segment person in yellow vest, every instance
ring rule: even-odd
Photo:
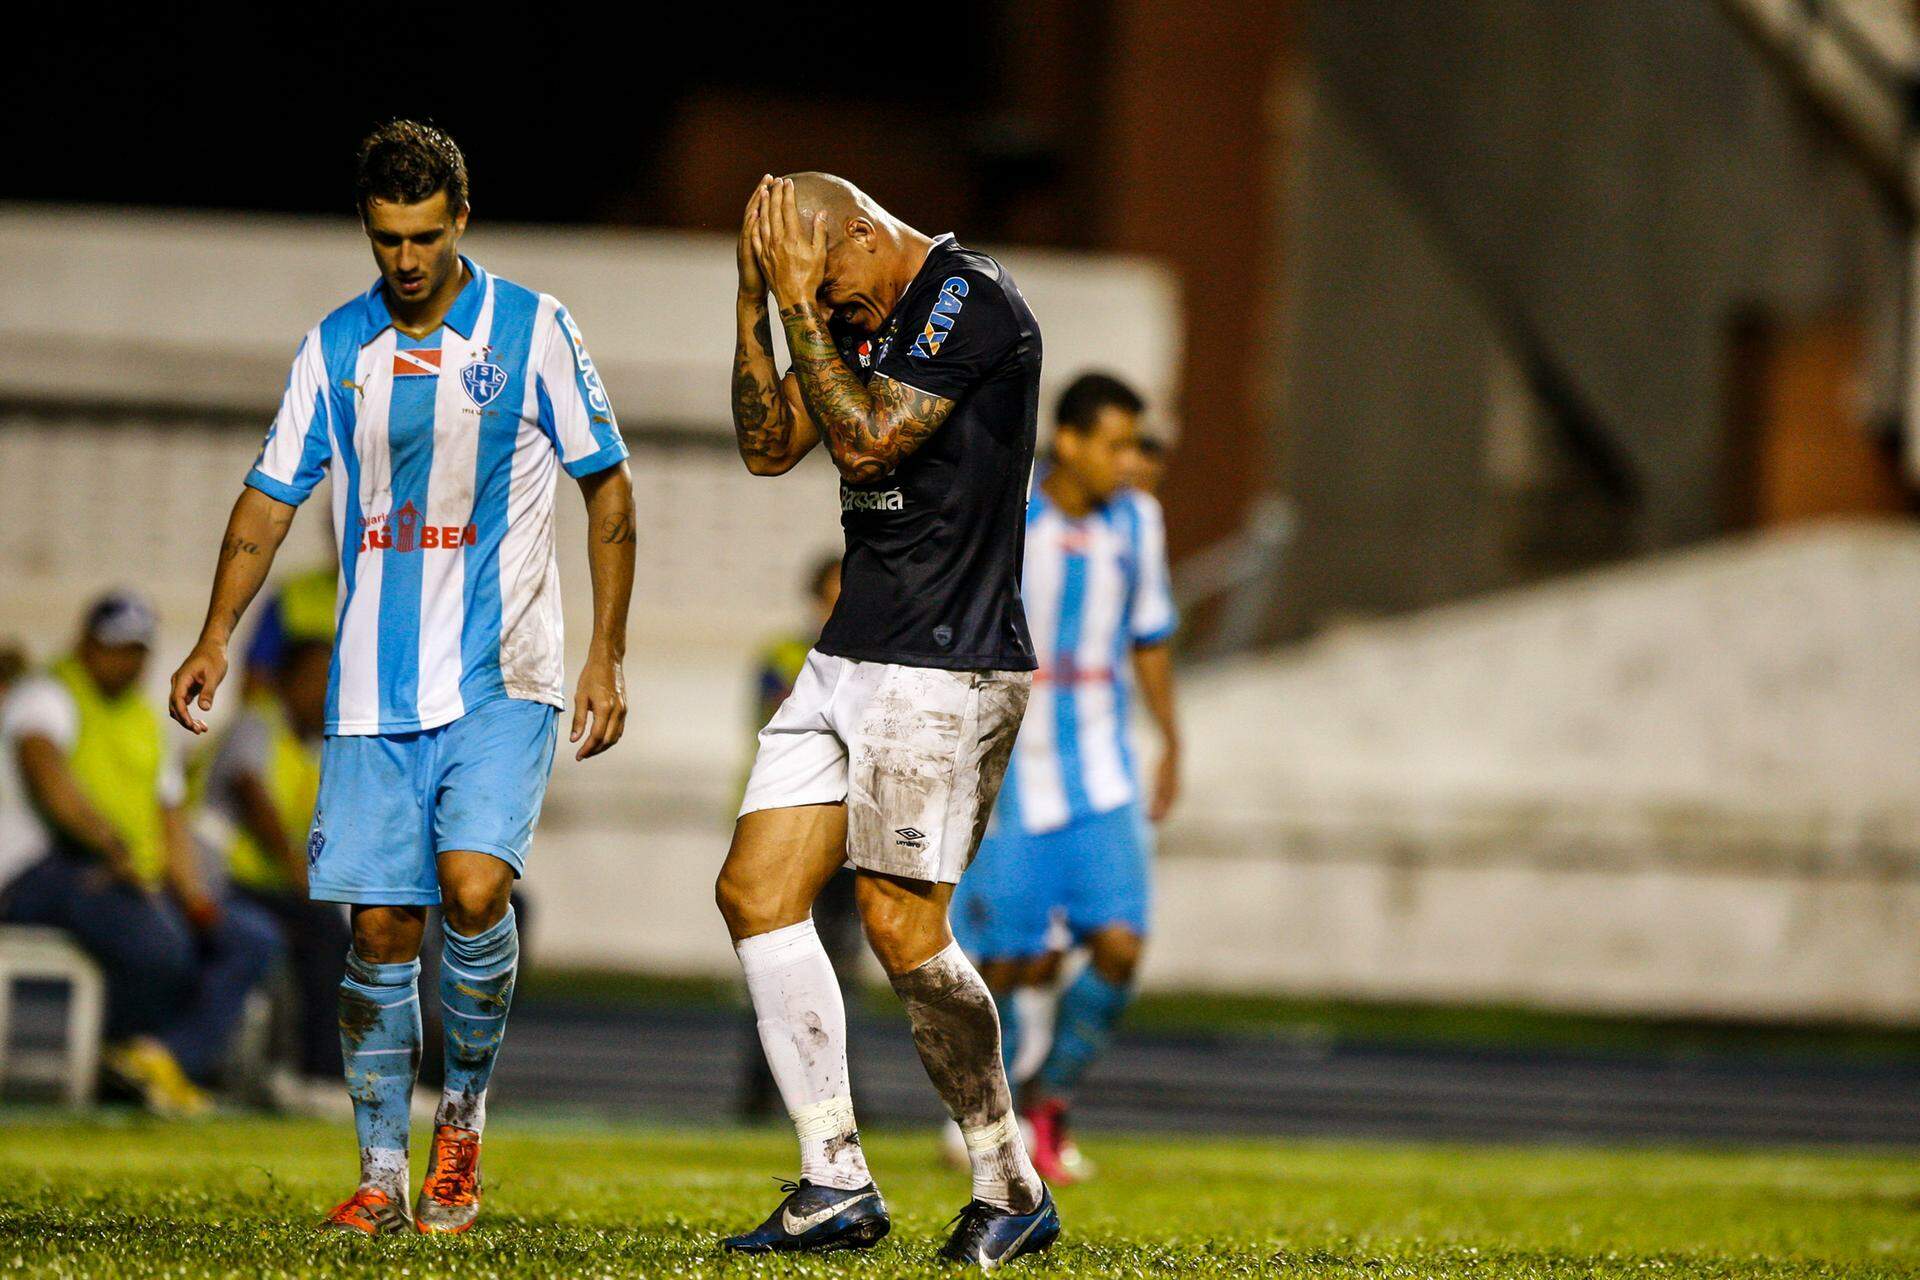
[[[196,830],[227,884],[227,901],[242,900],[270,914],[284,936],[295,986],[298,1087],[283,1102],[305,1108],[317,1097],[336,1100],[343,1068],[335,1006],[351,937],[340,906],[308,898],[306,843],[317,800],[332,631],[332,574],[328,570],[326,609],[302,618],[292,582],[276,603],[282,629],[260,663],[249,652],[248,679],[260,686],[244,699],[240,712],[195,769]]]
[[[139,689],[156,629],[153,611],[143,598],[117,591],[90,607],[75,651],[11,690],[0,718],[0,875],[10,876],[0,897],[0,920],[64,928],[102,965],[108,989],[106,1070],[163,1114],[197,1114],[209,1105],[198,1085],[218,1067],[249,991],[264,977],[281,952],[278,931],[257,907],[219,902],[205,890],[186,826],[184,772],[162,741],[159,715]]]

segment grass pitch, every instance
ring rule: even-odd
[[[352,1136],[344,1126],[234,1119],[182,1127],[129,1118],[71,1122],[40,1113],[0,1113],[0,1273],[52,1276],[449,1276],[466,1280],[540,1276],[951,1276],[929,1257],[965,1196],[965,1177],[935,1166],[930,1134],[874,1134],[868,1150],[894,1214],[894,1234],[871,1254],[736,1260],[716,1251],[716,1237],[762,1218],[778,1200],[771,1175],[790,1171],[791,1141],[784,1133],[589,1127],[498,1116],[487,1145],[488,1209],[468,1237],[359,1239],[316,1235],[312,1224],[352,1183]],[[1348,1143],[1119,1138],[1094,1133],[1086,1144],[1103,1167],[1099,1181],[1059,1193],[1066,1233],[1051,1254],[1016,1264],[1016,1272],[1037,1276],[1564,1277],[1832,1277],[1920,1275],[1920,1162],[1909,1156],[1439,1147]]]

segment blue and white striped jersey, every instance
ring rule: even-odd
[[[1128,737],[1132,650],[1169,639],[1178,622],[1168,575],[1163,515],[1155,498],[1129,489],[1081,520],[1069,519],[1035,486],[1029,505],[1022,595],[1039,667],[999,802],[998,821],[1030,834],[1053,831],[1095,814],[1110,812],[1138,798],[1138,785]]]
[[[556,469],[579,478],[617,464],[628,455],[607,396],[572,318],[556,300],[492,275],[463,258],[471,278],[438,331],[421,340],[394,329],[380,283],[336,310],[307,334],[295,358],[284,399],[246,484],[286,503],[299,504],[331,469],[333,517],[340,553],[337,631],[327,703],[328,734],[394,734],[439,726],[495,698],[512,697],[564,706],[562,613],[552,525]]]

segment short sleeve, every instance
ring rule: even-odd
[[[901,328],[874,372],[918,390],[950,400],[958,399],[996,370],[1022,338],[999,282],[969,268],[945,276],[938,288],[911,302],[911,309],[902,315]]]
[[[46,737],[64,752],[71,749],[78,737],[78,710],[71,695],[52,677],[40,675],[23,680],[9,695],[0,709],[0,736],[10,745],[32,736]]]
[[[564,307],[554,302],[536,375],[540,426],[549,437],[565,470],[576,479],[614,466],[629,457],[610,400],[575,322]]]
[[[291,506],[303,503],[324,475],[331,460],[332,446],[329,434],[329,391],[320,329],[309,331],[295,356],[281,404],[245,484]]]
[[[1168,640],[1178,626],[1178,612],[1171,593],[1163,513],[1159,503],[1150,495],[1136,491],[1128,495],[1135,514],[1137,580],[1134,588],[1129,624],[1135,646],[1154,645]]]

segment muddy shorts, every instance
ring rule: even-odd
[[[975,854],[1001,784],[1030,691],[1030,672],[959,671],[855,661],[811,651],[790,695],[759,735],[757,755],[740,813],[792,806],[846,802],[848,813],[847,861],[857,869],[926,881],[956,883]]]

